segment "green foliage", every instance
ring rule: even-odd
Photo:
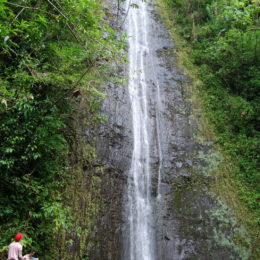
[[[67,165],[70,146],[68,131],[68,122],[74,110],[74,103],[70,97],[75,89],[81,89],[88,97],[88,107],[84,115],[91,126],[103,119],[98,113],[100,100],[104,95],[93,86],[100,83],[108,71],[108,64],[111,59],[116,61],[120,59],[118,54],[123,46],[123,40],[117,39],[117,35],[104,21],[101,7],[98,1],[92,0],[38,0],[12,1],[0,0],[0,137],[1,141],[0,148],[1,155],[0,162],[1,181],[0,186],[0,223],[1,227],[0,250],[5,255],[4,251],[16,232],[22,232],[28,234],[27,244],[35,251],[46,259],[50,259],[56,249],[54,241],[57,234],[65,234],[70,228],[73,222],[69,207],[64,207],[62,200],[62,192],[68,181]]]
[[[240,189],[239,194],[256,217],[256,223],[260,223],[259,199],[260,195],[259,155],[260,139],[259,105],[260,97],[260,32],[259,28],[260,22],[260,1],[238,0],[227,1],[199,0],[188,1],[184,0],[164,0],[170,8],[174,8],[175,21],[181,25],[179,33],[188,41],[193,51],[192,55],[195,63],[200,67],[200,74],[204,84],[204,100],[206,109],[218,135],[218,141],[224,152],[235,159],[238,167],[234,171],[234,178],[238,181]]]

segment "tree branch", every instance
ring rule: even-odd
[[[69,18],[61,12],[59,8],[57,8],[50,0],[46,0],[53,6],[54,9],[58,11],[60,15],[62,15],[68,22],[69,20]],[[74,37],[78,42],[82,42],[75,33],[74,31],[69,24],[70,23],[66,23],[66,25],[69,29]]]
[[[56,16],[55,14],[48,12],[39,8],[32,7],[28,6],[25,6],[21,5],[8,2],[6,2],[4,3],[12,6],[19,7],[25,9],[29,9],[38,11],[48,14],[52,16]]]
[[[22,8],[20,11],[12,21],[11,23],[13,23],[21,14],[25,9],[26,8]]]

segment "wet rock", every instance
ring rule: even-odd
[[[146,68],[147,81],[149,85],[147,96],[149,111],[149,138],[150,142],[152,186],[151,191],[154,205],[155,253],[154,260],[207,260],[240,259],[247,260],[246,256],[242,259],[234,239],[237,225],[230,221],[231,212],[225,215],[228,221],[218,216],[223,216],[220,205],[211,195],[208,188],[212,180],[210,173],[212,169],[209,156],[213,150],[211,142],[200,143],[194,139],[199,129],[190,116],[193,112],[189,103],[185,99],[184,83],[191,82],[176,65],[175,45],[171,42],[158,14],[154,9],[153,3],[149,1],[149,56],[147,52],[145,58],[150,66]],[[101,192],[102,209],[99,214],[96,231],[93,235],[93,239],[98,241],[98,247],[91,250],[91,259],[100,260],[128,260],[123,251],[129,239],[129,232],[127,228],[127,216],[124,215],[126,199],[126,183],[133,180],[128,177],[131,161],[133,148],[132,121],[131,107],[127,87],[109,83],[106,92],[108,98],[103,101],[103,113],[107,118],[108,123],[101,126],[99,131],[98,154],[100,161],[104,168],[102,172],[95,172],[102,175]],[[157,96],[157,86],[159,86],[160,94],[160,101]],[[119,73],[123,73],[125,68],[119,67]],[[161,181],[159,182],[159,171],[161,175]],[[159,143],[162,155],[160,158]],[[158,190],[158,184],[160,188],[160,194]]]

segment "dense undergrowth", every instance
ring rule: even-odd
[[[65,196],[63,192],[71,182],[71,175],[76,174],[68,164],[72,154],[77,148],[73,147],[75,133],[71,123],[76,112],[83,113],[77,117],[84,118],[87,126],[92,127],[103,118],[98,114],[99,106],[99,100],[103,95],[96,87],[105,77],[109,77],[110,66],[109,61],[115,61],[119,59],[118,53],[124,43],[116,38],[116,33],[105,23],[100,1],[90,0],[0,0],[0,154],[0,172],[1,176],[0,189],[0,251],[4,260],[6,255],[6,247],[10,242],[16,232],[22,232],[26,234],[25,243],[43,259],[57,259],[57,249],[55,245],[57,237],[62,238],[73,225],[73,219],[70,206],[64,206],[63,201]],[[85,157],[81,156],[86,162],[94,157],[94,152],[89,144],[84,149]],[[82,111],[77,110],[78,104],[78,96],[84,93],[85,101]]]
[[[203,105],[208,117],[213,124],[216,135],[216,140],[229,162],[229,172],[236,183],[237,193],[239,197],[248,208],[253,217],[248,219],[252,228],[260,225],[260,209],[259,205],[260,195],[260,174],[259,169],[260,149],[260,124],[259,120],[260,110],[260,6],[259,0],[234,0],[230,1],[224,0],[219,1],[209,0],[161,0],[170,18],[172,25],[183,40],[181,45],[189,55],[189,59],[198,71],[198,77],[203,83],[200,91],[203,101]]]

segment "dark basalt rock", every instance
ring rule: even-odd
[[[211,142],[200,143],[194,139],[199,130],[195,122],[190,118],[191,106],[185,99],[184,85],[190,82],[176,66],[176,58],[174,53],[175,45],[171,41],[158,15],[154,10],[153,4],[149,3],[150,16],[149,25],[149,40],[155,66],[155,71],[147,66],[147,75],[151,75],[148,94],[150,119],[152,127],[150,131],[151,149],[151,171],[153,183],[152,192],[154,199],[154,206],[156,238],[156,260],[199,260],[248,259],[248,254],[241,254],[240,250],[234,241],[236,232],[239,228],[237,224],[232,224],[232,214],[227,210],[224,217],[219,218],[216,212],[223,211],[220,203],[210,195],[208,188],[213,178],[210,174],[211,162],[208,155],[215,152]],[[100,260],[129,260],[122,258],[123,252],[123,240],[127,240],[124,223],[124,195],[127,179],[127,174],[130,167],[133,146],[132,127],[132,118],[127,86],[120,86],[110,83],[106,93],[108,98],[103,101],[103,113],[107,118],[108,123],[101,126],[99,130],[99,140],[97,148],[100,161],[96,164],[105,166],[102,173],[101,194],[103,205],[97,224],[97,229],[92,238],[98,242],[96,247],[91,249],[91,259]],[[156,116],[159,116],[159,127],[163,157],[160,163],[158,159],[158,148],[155,124]],[[155,76],[160,86],[161,101],[159,105],[155,97],[156,87],[154,80]],[[157,199],[158,168],[161,167],[161,198]],[[248,244],[242,249],[248,253]],[[127,70],[123,67],[118,69],[122,72]]]

